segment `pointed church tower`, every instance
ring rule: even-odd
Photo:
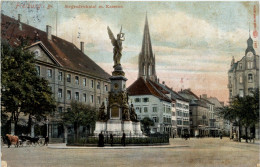
[[[151,41],[150,37],[148,21],[147,16],[147,12],[145,22],[143,39],[142,43],[142,47],[141,51],[139,55],[139,71],[138,78],[141,77],[142,77],[145,79],[149,79],[153,81],[156,81],[157,79],[155,68],[155,56],[153,53]]]
[[[253,46],[253,41],[250,34],[250,27],[249,29],[249,39],[247,41],[247,48],[245,52],[245,54],[246,56],[248,52],[252,52],[255,56],[256,54],[256,53]]]

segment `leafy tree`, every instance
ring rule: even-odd
[[[47,114],[55,109],[55,105],[54,98],[46,80],[38,76],[36,71],[35,64],[34,54],[24,49],[24,44],[14,48],[9,45],[7,41],[2,40],[1,46],[2,62],[1,60],[2,70],[1,82],[2,86],[2,97],[3,113],[11,113],[11,119],[15,124],[15,133],[17,133],[16,129],[19,118],[21,113],[29,114],[29,117],[34,116],[39,120]],[[22,43],[25,44],[25,42]]]
[[[74,136],[77,141],[79,134],[79,127],[82,126],[89,126],[94,128],[95,127],[96,117],[96,110],[95,108],[85,104],[75,101],[71,101],[71,110],[68,111],[63,113],[62,115],[62,119],[65,125],[66,124],[70,124],[74,126]]]
[[[242,97],[237,96],[231,101],[230,105],[219,109],[220,111],[220,115],[224,117],[223,118],[232,122],[235,122],[238,124],[239,128],[239,132],[241,135],[240,130],[240,126],[244,126],[245,128],[246,134],[246,142],[248,142],[247,140],[248,136],[247,131],[249,127],[255,126],[255,125],[259,120],[259,90],[257,89],[253,92],[251,93],[254,95],[250,95]],[[240,121],[236,122],[236,121],[237,118]]]
[[[141,122],[144,128],[144,132],[147,134],[150,134],[150,126],[154,126],[154,121],[149,118],[150,117],[146,117],[142,120],[141,121]]]

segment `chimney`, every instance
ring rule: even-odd
[[[162,84],[165,85],[165,81],[162,81]]]
[[[207,94],[202,94],[202,98],[207,99]]]
[[[159,77],[158,79],[158,83],[160,83]]]
[[[84,42],[80,42],[80,49],[83,54],[84,52]]]
[[[19,30],[22,31],[21,16],[21,14],[18,14],[18,18]]]
[[[48,40],[52,40],[51,27],[52,26],[47,25],[46,27],[46,31]]]

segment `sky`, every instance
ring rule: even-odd
[[[138,73],[138,56],[141,50],[142,40],[145,21],[145,16],[147,11],[148,20],[153,51],[156,58],[156,72],[158,78],[176,91],[189,88],[198,95],[205,94],[209,96],[216,97],[221,101],[228,102],[228,90],[227,86],[228,80],[228,71],[233,55],[236,62],[244,56],[249,36],[249,27],[251,36],[254,29],[254,5],[256,8],[256,30],[258,30],[259,10],[258,2],[190,2],[108,2],[110,1],[96,2],[81,1],[79,2],[21,2],[2,2],[1,13],[17,19],[19,13],[23,15],[21,21],[40,29],[46,32],[46,25],[52,25],[52,33],[71,42],[80,48],[80,42],[84,41],[86,54],[106,71],[110,74],[113,70],[113,47],[107,33],[107,27],[108,25],[115,35],[120,31],[122,25],[126,40],[123,43],[123,54],[121,63],[128,79],[127,86],[129,86],[137,79]],[[77,6],[81,5],[81,8],[70,8],[74,5]],[[120,8],[107,8],[107,6],[117,6]],[[253,38],[254,41],[258,42],[258,38]],[[89,8],[82,8],[87,5]],[[258,48],[255,49],[258,54]]]

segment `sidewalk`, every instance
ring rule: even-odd
[[[148,149],[155,148],[177,148],[190,147],[187,145],[166,145],[150,146],[116,146],[110,147],[112,146],[99,147],[95,147],[91,146],[93,147],[76,146],[66,146],[66,144],[64,143],[58,143],[60,144],[56,143],[58,144],[49,144],[47,148],[54,149],[145,149],[150,148]]]

